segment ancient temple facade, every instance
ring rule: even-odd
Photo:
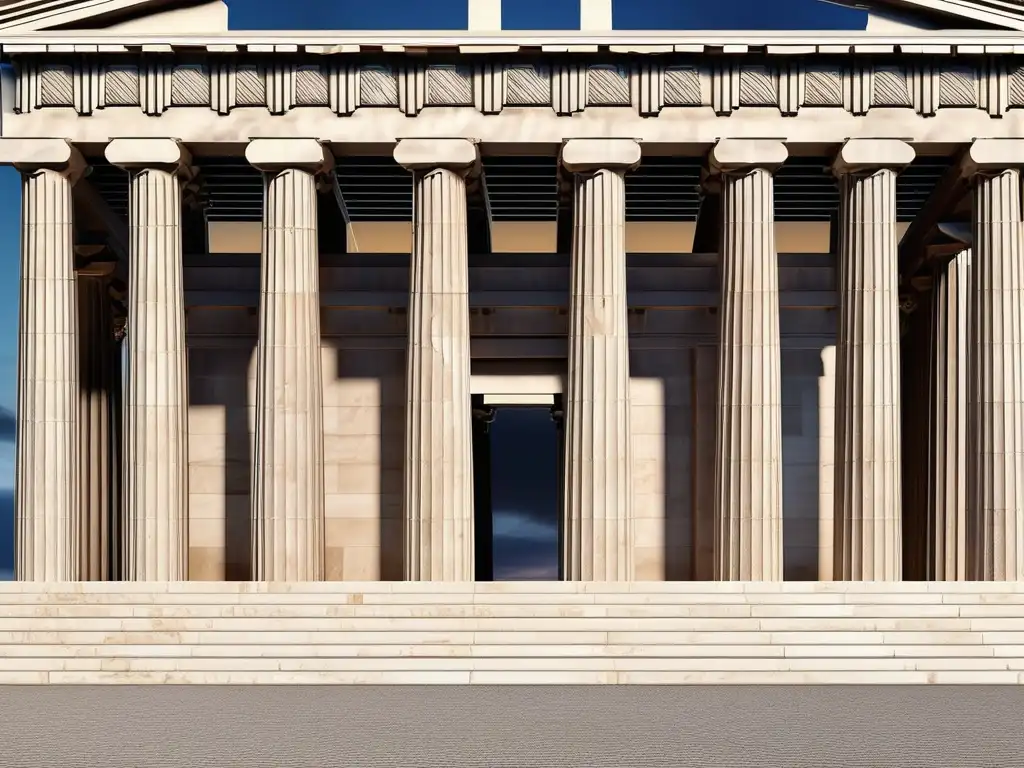
[[[595,26],[577,33],[502,33],[483,2],[473,29],[458,33],[228,33],[222,3],[176,4],[135,0],[98,12],[90,2],[19,2],[0,6],[3,73],[0,160],[22,173],[16,569],[20,581],[487,581],[494,578],[492,476],[521,467],[520,484],[537,483],[530,454],[549,451],[558,480],[545,503],[558,534],[557,579],[568,581],[1014,581],[1024,578],[1024,257],[1020,172],[1024,159],[1024,7],[998,4],[874,1],[867,31],[834,33],[623,33]],[[518,456],[491,450],[491,425],[517,409],[547,409],[549,428]]]

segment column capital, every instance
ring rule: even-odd
[[[444,168],[451,170],[469,170],[478,160],[477,141],[463,138],[407,138],[399,140],[394,150],[394,159],[398,164],[411,171]]]
[[[782,141],[767,139],[721,139],[714,146],[707,157],[711,171],[719,173],[740,172],[758,169],[768,170],[773,172],[788,159],[788,149]]]
[[[181,142],[170,138],[122,138],[112,140],[107,146],[104,153],[107,160],[110,164],[126,170],[157,169],[173,172],[184,171],[191,166],[191,155]]]
[[[77,276],[82,277],[103,279],[111,277],[114,273],[116,269],[116,262],[110,261],[88,261],[76,266],[75,271]]]
[[[887,169],[898,170],[910,164],[915,158],[915,150],[904,141],[893,139],[849,139],[837,153],[833,166],[833,172],[837,175],[843,175]]]
[[[281,139],[269,138],[263,139],[257,138],[250,141],[245,150],[245,159],[254,167],[265,172],[277,172],[289,169],[305,170],[313,174],[319,174],[331,170],[334,165],[334,155],[322,142],[314,138],[293,138]]]
[[[641,147],[637,140],[618,138],[580,138],[567,140],[562,147],[560,160],[563,167],[573,173],[585,173],[603,170],[628,171],[637,167],[641,159]]]
[[[78,150],[67,140],[60,138],[1,138],[0,143],[0,165],[10,165],[22,172],[32,172],[42,170],[52,170],[60,173],[74,182],[81,178],[86,167],[85,162]]]
[[[969,177],[985,173],[998,173],[1010,169],[1024,167],[1024,139],[1014,139],[979,139],[974,141],[965,153],[961,162],[961,171],[964,177]]]

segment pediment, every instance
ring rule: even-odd
[[[0,30],[15,32],[27,32],[49,30],[121,30],[133,32],[194,33],[227,31],[227,7],[223,0],[0,0]]]
[[[868,30],[881,32],[900,29],[954,30],[973,29],[983,29],[1024,31],[1024,0],[825,0],[840,5],[867,10],[869,15]]]

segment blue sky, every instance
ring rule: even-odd
[[[864,29],[866,14],[816,0],[723,0],[714,3],[703,0],[613,0],[613,25],[620,30],[805,29]],[[231,28],[241,30],[278,29],[343,29],[358,30],[394,28],[397,20],[405,30],[465,29],[467,14],[467,0],[390,0],[368,3],[363,0],[287,0],[228,0]],[[0,408],[13,412],[16,406],[19,275],[19,226],[20,186],[17,173],[9,168],[0,168],[0,395]],[[579,0],[502,0],[503,25],[507,29],[579,29]],[[0,429],[0,491],[13,487],[13,444]],[[0,574],[13,557],[13,530],[0,530]],[[13,517],[8,510],[0,509],[0,528],[13,528]]]

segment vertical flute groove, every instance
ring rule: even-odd
[[[72,181],[53,170],[41,170],[22,174],[21,291],[19,346],[19,377],[16,452],[16,578],[23,581],[67,581],[79,578],[77,535],[80,515],[78,451],[79,374],[78,369],[76,277],[74,271]]]
[[[1024,271],[1022,237],[1020,173],[1016,169],[976,176],[974,194],[974,232],[971,265],[971,292],[969,413],[968,530],[969,573],[974,580],[1024,580]]]
[[[629,362],[625,238],[625,179],[622,171],[604,170],[575,176],[574,225],[571,265],[569,354],[566,402],[564,569],[567,581],[623,581],[632,577],[631,527],[632,523],[631,444],[629,409]]]
[[[841,175],[841,244],[839,258],[839,319],[836,384],[835,578],[859,581],[897,581],[902,574],[900,406],[898,272],[896,226],[895,170],[882,169],[867,173],[849,173]]]
[[[266,174],[264,241],[261,268],[260,325],[257,358],[256,415],[252,499],[252,577],[259,581],[315,581],[324,579],[324,525],[323,425],[316,187],[314,174],[301,168]]]
[[[777,581],[782,579],[782,487],[781,364],[778,271],[774,232],[773,181],[770,170],[756,169],[740,173],[722,173],[722,255],[721,318],[719,348],[719,383],[715,491],[715,523],[714,534],[717,580]]]
[[[181,228],[181,185],[177,174],[160,168],[131,171],[129,210],[130,265],[128,315],[128,378],[125,401],[125,457],[124,486],[126,499],[124,579],[132,581],[174,581],[187,579],[188,529],[188,487],[187,372]]]
[[[414,172],[414,218],[408,322],[407,397],[404,492],[405,550],[405,571],[408,581],[471,581],[474,577],[472,422],[470,383],[469,299],[466,183],[462,173],[442,168]]]

